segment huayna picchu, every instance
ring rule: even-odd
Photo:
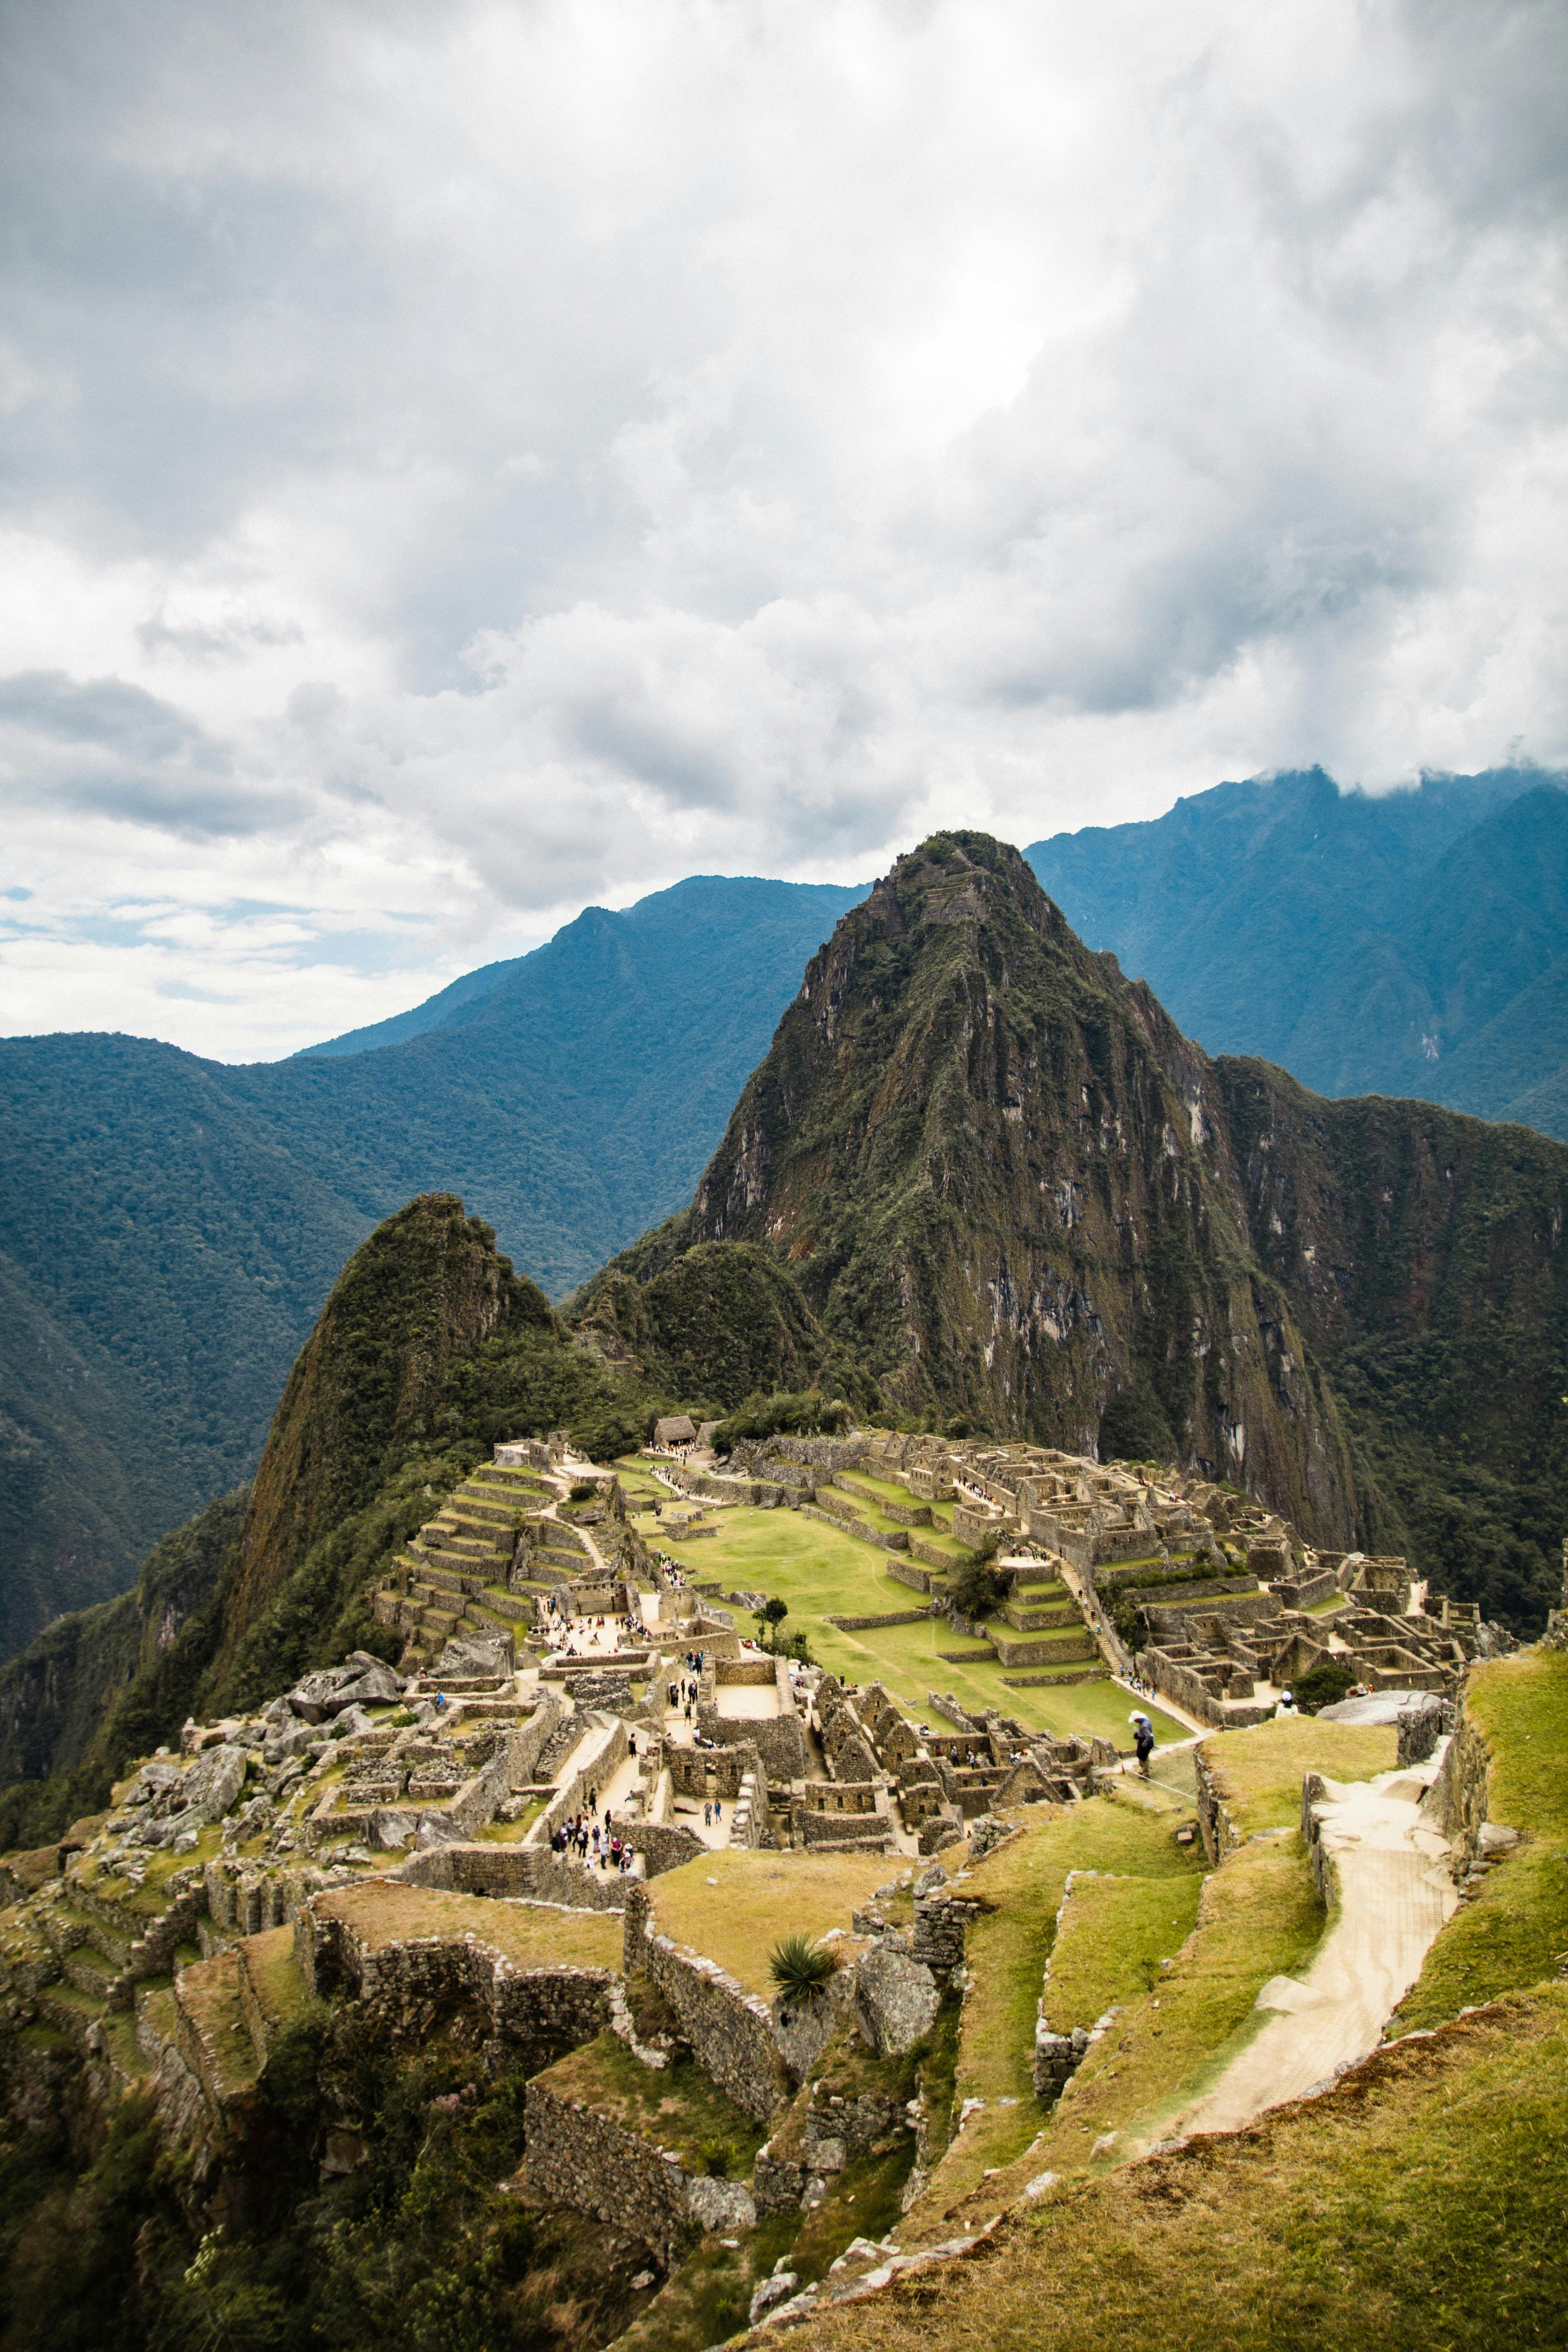
[[[1078,942],[1013,850],[956,833],[904,857],[814,960],[690,1205],[554,1310],[450,1193],[411,1202],[353,1254],[288,1381],[257,1475],[152,1553],[134,1592],[52,1629],[0,1675],[1,2352],[57,2346],[680,2352],[789,2336],[831,2347],[1406,2347],[1557,2341],[1565,2276],[1568,1621],[1561,1527],[1564,1147],[1412,1102],[1322,1103],[1262,1064],[1213,1061],[1175,1032],[1146,989]]]

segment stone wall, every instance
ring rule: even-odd
[[[529,1832],[529,1844],[547,1847],[550,1837],[559,1825],[580,1811],[588,1811],[590,1792],[596,1792],[628,1754],[629,1731],[626,1719],[618,1719],[610,1727],[608,1738],[595,1748],[590,1759],[574,1771],[570,1781],[563,1785]],[[593,1727],[585,1723],[584,1732]]]
[[[513,2048],[531,2072],[595,2038],[608,2026],[615,1975],[609,1970],[561,1965],[528,1970],[475,1937],[414,1938],[367,1950],[350,1922],[321,1916],[312,1904],[295,1921],[295,1947],[304,1980],[313,1996],[345,1990],[395,2041],[420,2041],[454,2011],[472,2009],[491,2035]]]
[[[931,1609],[912,1609],[875,1615],[848,1616],[833,1614],[826,1617],[826,1622],[842,1631],[852,1632],[915,1623],[929,1619],[931,1613]]]
[[[769,2006],[706,1958],[679,1946],[651,1928],[647,1893],[634,1883],[627,1898],[623,1959],[627,1975],[640,1966],[675,2013],[679,2031],[710,2079],[756,2121],[765,2126],[791,2094],[792,2087],[775,2036]]]
[[[557,1855],[549,1849],[522,1844],[453,1843],[417,1853],[388,1874],[408,1884],[502,1899],[535,1900],[571,1908],[620,1911],[625,1907],[628,1880],[617,1873],[595,1870],[574,1858]]]
[[[666,2267],[677,2261],[695,2231],[687,2204],[687,2179],[679,2165],[644,2139],[627,2132],[585,2104],[562,2096],[537,2078],[528,2084],[525,2095],[525,2173],[530,2192],[549,2203],[589,2214],[647,2245]]]
[[[1462,1717],[1448,1746],[1435,1785],[1444,1834],[1449,1839],[1451,1852],[1449,1868],[1456,1884],[1462,1880],[1472,1866],[1480,1845],[1482,1826],[1489,1819],[1489,1754],[1480,1732],[1468,1715]]]
[[[738,1796],[742,1780],[757,1764],[755,1743],[746,1741],[721,1748],[698,1749],[669,1746],[662,1757],[676,1793],[701,1801],[711,1796],[731,1801]]]

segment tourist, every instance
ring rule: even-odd
[[[1290,1691],[1287,1689],[1282,1691],[1275,1710],[1276,1718],[1294,1717],[1298,1711]]]
[[[711,1827],[711,1807],[710,1802],[705,1801],[703,1808],[703,1818],[705,1829]]]
[[[1131,1717],[1134,1731],[1134,1744],[1140,1773],[1145,1779],[1150,1778],[1150,1759],[1153,1751],[1155,1741],[1152,1724],[1148,1717],[1141,1712],[1135,1712]]]

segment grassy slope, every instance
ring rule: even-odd
[[[952,1691],[966,1707],[996,1707],[1032,1728],[1100,1735],[1126,1741],[1130,1702],[1125,1692],[1110,1683],[1012,1688],[994,1659],[977,1665],[954,1665],[942,1660],[941,1650],[966,1648],[944,1620],[846,1633],[825,1622],[828,1614],[881,1614],[918,1609],[923,1596],[886,1574],[886,1556],[876,1548],[797,1512],[736,1507],[718,1513],[718,1535],[682,1542],[661,1533],[656,1540],[699,1580],[719,1580],[726,1590],[762,1591],[786,1600],[791,1612],[783,1630],[806,1632],[815,1659],[848,1682],[879,1679],[915,1716],[926,1717],[930,1691]],[[1161,1739],[1184,1739],[1185,1728],[1149,1705]]]
[[[994,2352],[1084,2352],[1143,2341],[1186,2352],[1464,2352],[1561,2344],[1568,2291],[1563,2150],[1568,2144],[1568,1990],[1561,1980],[1568,1811],[1560,1770],[1568,1735],[1568,1655],[1535,1652],[1476,1670],[1468,1706],[1490,1749],[1490,1813],[1527,1834],[1442,1931],[1400,2021],[1436,2029],[1383,2046],[1331,2096],[1279,2109],[1249,2127],[1098,2176],[1084,2164],[1100,2133],[1152,2129],[1184,2056],[1200,2075],[1224,2058],[1223,2034],[1247,2029],[1243,2004],[1271,1966],[1299,1967],[1315,1931],[1296,1836],[1263,1837],[1237,1851],[1207,1883],[1197,1930],[1162,1984],[1095,2046],[1041,2145],[974,2190],[955,2214],[969,2228],[1003,2210],[1037,2167],[1062,2176],[1039,2206],[1009,2215],[976,2261],[821,2319],[812,2341],[832,2352],[951,2352],[982,2342]],[[1279,1812],[1299,1760],[1281,1741],[1242,1733],[1205,1744],[1247,1812]]]
[[[626,2130],[675,2152],[687,2171],[700,2175],[709,2169],[708,2151],[727,2150],[729,2169],[738,2178],[747,2175],[765,2136],[750,2116],[711,2084],[690,2059],[658,2072],[642,2064],[617,2036],[606,2032],[555,2063],[540,2077],[545,2086],[563,2099],[580,2100]]]
[[[1069,1873],[1091,1871],[1119,1874],[1099,1884],[1138,1889],[1138,1901],[1165,1921],[1171,1940],[1158,1944],[1155,1959],[1176,1948],[1191,1925],[1202,1883],[1202,1852],[1176,1847],[1171,1833],[1177,1813],[1146,1811],[1138,1803],[1108,1797],[1039,1816],[1033,1808],[1014,1817],[1022,1832],[978,1865],[961,1891],[981,1896],[989,1907],[969,1930],[964,1955],[971,1979],[963,2005],[955,2087],[958,2102],[984,2100],[943,2157],[900,2242],[936,2241],[950,2233],[947,2213],[991,2168],[1011,2165],[1037,2137],[1043,2118],[1031,2089],[1035,2021],[1048,1961],[1054,1966],[1058,1918]],[[1120,1979],[1125,1949],[1102,1953],[1105,1997],[1081,1991],[1087,1979],[1077,1963],[1078,1997],[1097,2002],[1081,2022],[1090,2025],[1112,1996],[1109,1988]]]
[[[1467,1899],[1434,1944],[1418,1983],[1401,2006],[1400,2021],[1405,2030],[1431,2027],[1457,2014],[1459,2009],[1568,1970],[1568,1784],[1563,1767],[1568,1749],[1568,1653],[1533,1651],[1474,1670],[1466,1705],[1490,1748],[1489,1818],[1527,1831],[1524,1843],[1493,1866],[1479,1892]]]
[[[1368,1779],[1393,1769],[1397,1761],[1397,1732],[1391,1727],[1363,1727],[1324,1722],[1313,1717],[1275,1718],[1247,1730],[1218,1735],[1201,1742],[1201,1752],[1211,1771],[1215,1790],[1241,1837],[1296,1824],[1300,1815],[1302,1777],[1311,1769],[1341,1781]]]
[[[1187,2352],[1467,2352],[1560,2345],[1568,2284],[1560,2150],[1568,2143],[1568,1990],[1552,1986],[1459,2021],[1433,2042],[1405,2043],[1371,2060],[1350,2094],[1283,2109],[1246,2133],[1205,2141],[1097,2182],[1071,2182],[1052,2192],[1037,2214],[1005,2222],[977,2260],[818,2319],[810,2334],[814,2352],[1118,2352],[1135,2345]]]

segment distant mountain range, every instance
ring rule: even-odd
[[[1180,1026],[1213,1053],[1257,1055],[1284,1066],[1304,1084],[1332,1097],[1375,1093],[1420,1097],[1568,1139],[1568,795],[1563,776],[1506,769],[1376,796],[1341,791],[1321,771],[1228,784],[1183,801],[1158,821],[1054,835],[1025,852],[1043,886],[1091,948],[1113,950],[1129,975],[1144,976]]]
[[[558,1296],[688,1197],[805,965],[858,890],[743,878],[693,877],[621,913],[591,908],[535,953],[466,977],[413,1013],[279,1064],[228,1066],[123,1034],[76,1034],[0,1041],[0,1657],[21,1646],[48,1620],[126,1588],[149,1545],[253,1469],[285,1376],[343,1263],[380,1218],[421,1192],[458,1191],[527,1273]]]

